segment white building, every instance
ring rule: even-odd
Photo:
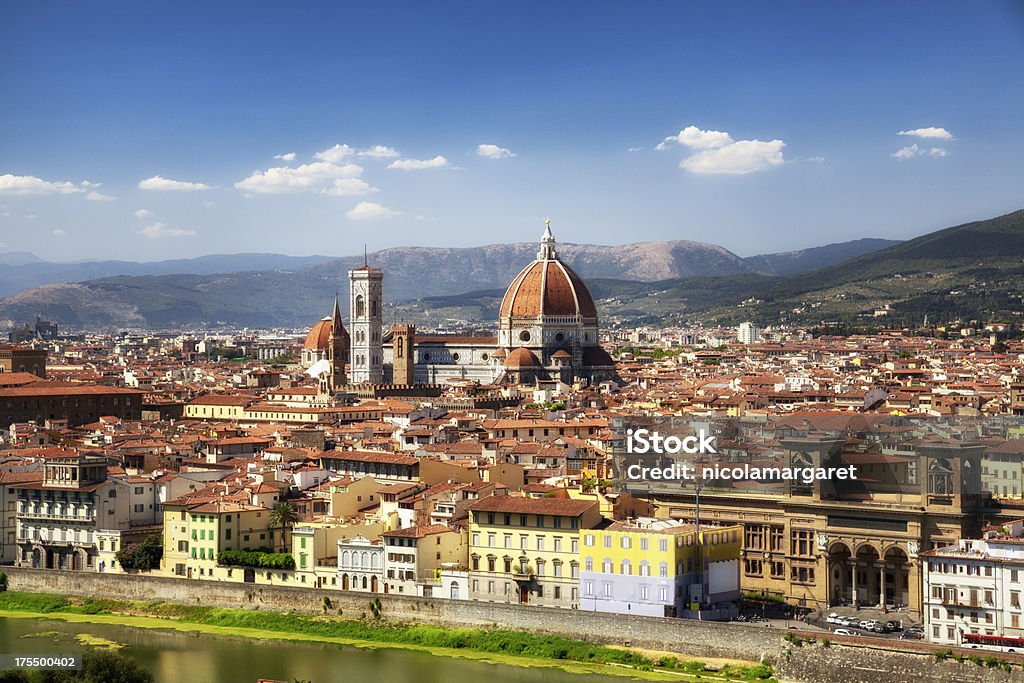
[[[760,329],[751,322],[743,322],[737,327],[738,341],[743,344],[751,344],[759,341]]]
[[[1024,591],[1024,519],[985,532],[983,539],[961,539],[957,544],[921,553],[923,585],[922,595],[926,637],[932,642],[947,645],[993,645],[1007,647],[1005,638],[1019,639],[1016,649],[1024,652],[1024,618],[1022,614],[1022,595]]]
[[[363,591],[377,593],[383,589],[383,565],[384,549],[380,541],[371,541],[359,535],[351,539],[342,539],[338,541],[338,585],[343,590]]]

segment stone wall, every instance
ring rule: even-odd
[[[918,643],[880,642],[866,638],[848,639],[850,643],[824,646],[819,643],[794,646],[782,638],[787,632],[820,639],[823,635],[745,624],[704,622],[492,603],[311,589],[131,575],[116,575],[4,567],[11,590],[188,604],[244,609],[322,613],[325,595],[330,601],[332,612],[355,618],[369,612],[370,599],[380,598],[382,618],[454,626],[492,626],[556,634],[596,642],[675,652],[690,657],[721,657],[757,662],[768,658],[776,667],[780,680],[811,683],[875,683],[912,680],[918,683],[945,683],[950,680],[989,683],[1024,680],[1024,671],[1018,665],[1012,674],[967,662],[937,661],[932,651],[939,649]],[[1024,656],[1000,655],[1021,661]]]

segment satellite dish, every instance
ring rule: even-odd
[[[329,360],[324,359],[316,362],[307,369],[305,373],[312,377],[316,378],[323,374],[331,371],[331,364]]]

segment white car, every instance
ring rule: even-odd
[[[841,618],[837,613],[829,613],[825,621],[830,624],[836,624],[840,622]]]
[[[848,629],[840,628],[833,631],[835,635],[850,636],[857,635]]]

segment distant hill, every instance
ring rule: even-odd
[[[173,327],[193,325],[304,326],[328,313],[335,291],[347,289],[347,271],[363,263],[363,255],[334,259],[310,257],[320,262],[300,267],[208,273],[223,257],[129,265],[133,271],[142,270],[149,274],[103,275],[128,266],[117,262],[72,265],[93,270],[93,275],[78,283],[47,284],[0,300],[0,323],[14,324],[40,315],[74,327],[115,327],[134,326]],[[439,296],[473,289],[506,287],[519,271],[536,257],[537,243],[519,243],[467,248],[398,247],[369,254],[370,262],[385,271],[385,300],[390,304],[426,296]],[[612,277],[645,281],[684,276],[711,276],[749,271],[741,258],[717,245],[686,241],[671,241],[609,246],[561,244],[558,253],[585,277]],[[240,255],[231,265],[251,265],[252,255]],[[45,264],[66,267],[71,264]]]
[[[0,265],[13,266],[17,266],[35,263],[43,263],[44,261],[32,253],[23,251],[9,251],[5,252],[0,252]]]
[[[0,252],[0,263],[12,267],[0,269],[0,296],[10,296],[41,285],[87,281],[98,278],[126,275],[200,274],[300,268],[332,260],[330,256],[308,256],[300,257],[263,253],[225,254],[211,255],[187,259],[178,259],[148,262],[136,262],[109,260],[62,263],[45,261],[27,252]]]
[[[559,244],[559,255],[586,279],[608,324],[668,321],[700,318],[710,320],[809,321],[825,316],[857,316],[877,305],[926,294],[937,281],[929,275],[909,285],[906,278],[916,272],[946,272],[1013,258],[1020,221],[1021,213],[953,228],[902,243],[885,240],[865,240],[743,259],[717,245],[686,241],[651,242],[612,246]],[[327,314],[335,292],[347,290],[347,270],[362,264],[362,255],[335,259],[315,256],[313,264],[236,272],[168,274],[166,270],[215,268],[222,257],[162,263],[159,274],[96,277],[73,284],[50,284],[0,300],[0,326],[33,319],[37,313],[76,328],[150,327],[171,329],[214,326],[303,327]],[[385,270],[385,301],[389,318],[440,324],[477,320],[492,325],[499,298],[516,273],[536,256],[535,242],[467,248],[399,247],[370,254],[370,263]],[[235,266],[255,257],[273,259],[275,255],[237,255]],[[1003,243],[1009,249],[1001,251],[989,242]],[[931,258],[947,250],[951,256]],[[972,250],[989,250],[974,257]]]
[[[634,283],[609,285],[610,299],[599,304],[607,316],[625,321],[694,319],[729,324],[750,320],[764,324],[857,323],[863,325],[920,324],[926,315],[933,324],[949,321],[1021,321],[1024,316],[1024,210],[944,229],[812,272],[785,277],[738,275],[698,280],[674,279],[648,284],[638,292]],[[875,310],[886,313],[876,317]]]
[[[744,262],[756,272],[769,275],[791,275],[818,270],[843,261],[899,244],[899,241],[874,238],[863,238],[856,240],[800,250],[759,255],[745,258]]]

